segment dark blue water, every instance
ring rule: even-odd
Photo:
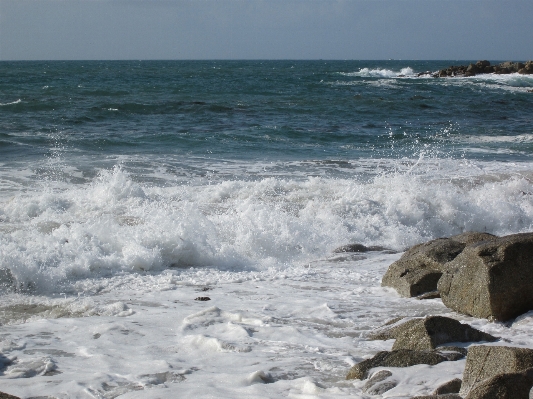
[[[465,79],[437,79],[430,77],[415,77],[419,72],[436,70],[459,62],[373,61],[159,61],[95,62],[1,62],[0,70],[0,158],[3,162],[48,157],[61,148],[63,158],[145,154],[235,160],[333,160],[388,157],[416,157],[422,149],[445,156],[520,161],[532,159],[533,140],[521,136],[533,133],[533,94],[526,91],[533,86],[533,77],[492,75]]]

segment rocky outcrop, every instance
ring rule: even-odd
[[[523,233],[503,237],[467,246],[455,259],[447,264],[447,269],[438,283],[438,288],[444,305],[459,312],[477,317],[504,321],[515,317],[533,308],[533,233]]]
[[[390,352],[386,351],[378,352],[373,358],[365,360],[353,366],[347,374],[346,379],[363,379],[367,378],[369,370],[378,367],[408,367],[420,364],[436,365],[444,361],[451,361],[458,360],[464,357],[458,353],[442,353],[439,351],[424,351],[402,350],[395,350]]]
[[[533,369],[529,369],[522,372],[500,374],[483,381],[475,386],[466,397],[466,399],[529,399],[531,387],[533,386]]]
[[[485,74],[489,73],[502,74],[518,73],[523,74],[533,74],[533,61],[521,62],[514,62],[508,61],[492,66],[489,61],[483,60],[467,65],[451,66],[445,69],[443,69],[433,75],[433,77],[467,77],[474,76],[478,74]]]
[[[515,373],[520,373],[533,367],[533,349],[501,346],[473,346],[469,348],[460,394],[464,396],[470,393],[473,388],[482,382],[502,374]]]
[[[447,238],[441,238],[413,246],[404,253],[400,259],[392,264],[387,271],[382,280],[382,286],[386,286],[394,288],[401,295],[407,297],[413,297],[422,295],[437,290],[437,284],[443,273],[447,268],[447,264],[458,256],[468,244],[484,240],[491,240],[497,237],[490,234],[475,232],[469,232]]]

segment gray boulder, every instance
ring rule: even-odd
[[[463,356],[458,354],[458,356],[450,356],[450,354],[444,354],[437,351],[423,351],[403,350],[389,351],[378,352],[373,358],[365,360],[353,366],[347,374],[346,379],[363,379],[367,378],[369,370],[378,367],[408,367],[420,364],[436,365],[444,361],[453,360],[457,360]]]
[[[462,324],[457,320],[441,316],[430,316],[425,318],[412,320],[405,323],[398,328],[395,332],[396,340],[392,349],[430,350],[435,348],[440,345],[451,342],[473,342],[484,341],[493,342],[498,339],[491,335],[478,330],[466,324]]]
[[[462,382],[462,380],[458,378],[455,378],[439,386],[433,393],[433,395],[455,394],[458,394],[460,390]]]
[[[496,239],[497,237],[487,233],[471,232],[467,232],[448,238],[441,238],[413,246],[405,252],[399,260],[390,265],[382,280],[382,286],[386,286],[394,288],[401,295],[407,297],[413,297],[437,290],[437,283],[442,275],[443,271],[447,270],[447,264],[454,259],[463,251],[466,246],[477,242]]]
[[[484,241],[467,246],[461,254],[447,264],[447,268],[438,283],[438,288],[444,305],[456,311],[476,317],[487,318],[494,320],[509,320],[533,308],[533,233],[523,233],[498,238],[490,241]]]
[[[436,290],[437,283],[441,276],[444,264],[452,260],[461,253],[466,245],[457,241],[445,238],[441,238],[425,243],[416,245],[407,250],[399,260],[390,265],[382,280],[382,286],[386,286],[394,288],[399,294],[405,297],[412,297]]]
[[[533,369],[529,369],[518,373],[507,373],[498,375],[481,382],[474,387],[472,389],[466,397],[466,399],[529,399],[531,387],[533,386]]]
[[[492,342],[499,339],[465,324],[461,323],[457,320],[441,316],[429,316],[424,318],[406,319],[400,319],[394,323],[383,326],[367,335],[367,338],[371,340],[381,340],[396,339],[392,350],[406,349],[417,350],[431,350],[440,345],[451,342],[474,342],[485,341]],[[467,351],[463,348],[448,348],[445,350],[458,352]]]
[[[470,347],[467,355],[466,362],[460,394],[464,396],[468,394],[475,386],[483,381],[502,374],[511,373],[520,373],[533,367],[533,349],[502,346],[484,346],[480,345]]]

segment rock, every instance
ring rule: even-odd
[[[533,233],[522,233],[498,238],[491,241],[484,241],[466,247],[463,252],[447,265],[447,269],[438,283],[438,288],[444,305],[456,311],[476,317],[487,318],[494,320],[509,320],[533,308]]]
[[[466,397],[466,399],[529,399],[531,387],[533,386],[533,369],[529,369],[518,373],[509,373],[501,374],[485,380],[474,386]]]
[[[398,261],[394,262],[389,268],[382,279],[382,286],[388,286],[394,288],[401,295],[407,297],[417,296],[427,292],[435,291],[437,288],[437,283],[442,275],[444,264],[452,260],[463,251],[466,244],[453,240],[445,238],[441,238],[424,243],[416,245],[407,250]]]
[[[452,394],[432,395],[418,396],[411,398],[414,399],[463,399],[460,395],[453,393]]]
[[[533,367],[533,349],[501,346],[485,346],[479,345],[470,347],[468,353],[461,387],[460,394],[464,396],[468,394],[478,383],[504,373],[520,373]]]
[[[392,348],[394,350],[404,349],[419,350],[431,350],[442,344],[453,342],[475,342],[482,341],[495,342],[497,338],[473,328],[467,324],[463,324],[456,320],[441,316],[430,316],[425,318],[411,320],[399,326],[394,333],[396,340]]]
[[[419,300],[432,299],[440,298],[440,293],[437,291],[433,291],[422,294],[416,297],[415,298]]]
[[[211,300],[210,297],[198,297],[194,299],[197,301],[209,301]]]
[[[373,374],[369,380],[365,384],[362,391],[371,395],[380,395],[398,385],[397,381],[383,381],[393,375],[390,371],[386,370],[382,370]]]
[[[482,68],[488,67],[490,66],[490,62],[486,60],[479,60],[481,61],[477,61],[475,65],[477,66],[475,67]]]
[[[380,246],[371,246],[367,247],[367,246],[361,244],[355,243],[356,244],[351,244],[345,245],[337,248],[332,252],[336,253],[355,252],[383,251],[387,250],[388,249]]]
[[[484,73],[491,73],[495,72],[494,67],[490,66],[486,66],[484,69]]]
[[[0,399],[22,399],[16,396],[5,393],[4,392],[0,392]]]
[[[461,379],[457,378],[455,378],[439,386],[433,393],[433,395],[454,394],[460,393],[459,392],[461,387],[462,381]]]
[[[449,239],[468,245],[479,242],[484,241],[489,241],[494,240],[498,238],[498,236],[492,234],[479,232],[474,232],[470,231],[466,232],[460,234],[449,237]]]
[[[419,364],[435,365],[447,360],[458,360],[456,359],[451,359],[437,351],[424,351],[402,350],[397,350],[389,352],[387,351],[378,352],[373,358],[365,360],[353,366],[347,374],[346,379],[363,379],[367,377],[370,369],[377,367],[408,367]]]

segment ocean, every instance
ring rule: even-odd
[[[0,390],[26,398],[311,398],[370,397],[363,391],[364,382],[343,380],[350,366],[380,350],[389,350],[393,342],[365,340],[365,333],[397,316],[450,315],[516,344],[533,348],[533,313],[509,325],[461,316],[444,307],[440,300],[401,299],[393,290],[379,286],[382,274],[410,245],[471,230],[501,235],[533,231],[533,75],[481,75],[465,78],[434,78],[425,73],[472,61],[389,61],[56,61],[0,63],[0,385]],[[438,383],[462,375],[464,360],[395,371],[399,384],[382,397],[402,398],[431,393]],[[353,242],[387,249],[361,254],[337,254],[333,249]]]

